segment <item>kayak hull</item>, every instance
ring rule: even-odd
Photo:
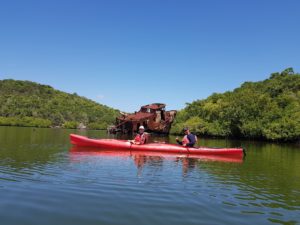
[[[99,149],[99,150],[104,149],[126,150],[133,151],[144,151],[172,153],[186,154],[207,155],[243,155],[244,153],[243,148],[210,148],[206,147],[192,148],[182,146],[174,144],[155,143],[151,143],[142,145],[138,145],[132,144],[126,140],[106,139],[93,139],[78,135],[74,134],[70,134],[70,140],[72,145],[83,147],[93,147]]]
[[[103,149],[99,150],[99,148],[95,147],[88,147],[72,146],[69,151],[70,152],[70,156],[72,160],[78,161],[78,156],[91,156],[110,157],[114,158],[115,157],[127,158],[128,157],[133,157],[136,159],[140,158],[144,159],[145,157],[150,159],[164,158],[164,160],[171,160],[183,158],[187,158],[202,161],[207,161],[235,163],[243,163],[243,156],[234,154],[230,155],[214,155],[192,154],[175,153],[165,152],[142,151],[134,150],[136,151],[111,149],[109,150]]]

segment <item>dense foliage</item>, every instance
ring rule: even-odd
[[[76,128],[81,123],[93,129],[105,129],[107,125],[113,123],[119,112],[118,111],[103,105],[97,103],[83,97],[78,96],[76,93],[70,94],[56,90],[49,86],[27,81],[5,80],[0,80],[0,125],[25,126],[45,127],[54,126],[62,126],[66,128]]]
[[[292,68],[289,68],[280,73],[275,73],[271,74],[270,78],[260,82],[246,82],[232,92],[226,92],[222,94],[213,94],[205,100],[197,100],[188,105],[177,114],[176,120],[171,130],[171,133],[180,133],[184,126],[189,126],[191,130],[200,135],[227,137],[240,137],[261,139],[276,140],[292,141],[300,139],[300,74],[295,74]]]

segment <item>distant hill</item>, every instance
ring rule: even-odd
[[[28,81],[9,80],[0,80],[0,125],[29,126],[40,127],[61,126],[67,128],[76,128],[79,124],[84,125],[91,129],[105,129],[110,124],[114,123],[116,117],[119,113],[119,111],[97,103],[84,97],[80,97],[76,93],[70,94],[56,90],[50,86]]]
[[[246,82],[237,89],[220,94],[215,93],[206,99],[202,100],[197,100],[188,105],[182,110],[178,112],[175,123],[174,123],[170,133],[179,134],[184,126],[190,127],[192,131],[200,135],[227,137],[242,137],[256,139],[294,141],[300,139],[300,73],[294,73],[293,68],[289,68],[280,73],[275,73],[271,74],[270,78],[259,82]]]

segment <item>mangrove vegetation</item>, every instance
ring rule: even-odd
[[[187,104],[185,108],[178,112],[175,122],[172,127],[171,132],[175,134],[181,133],[183,127],[188,126],[195,133],[199,135],[221,137],[228,137],[256,139],[288,141],[300,140],[300,73],[294,73],[293,68],[289,68],[280,73],[273,73],[268,79],[258,82],[245,82],[237,89],[220,94],[216,93],[203,100],[197,100],[189,104]]]
[[[9,80],[0,80],[0,125],[15,126],[49,127],[77,128],[81,123],[81,126],[91,129],[106,129],[108,125],[114,123],[116,117],[119,113],[119,111],[97,103],[84,97],[80,97],[76,93],[70,94],[56,90],[50,86],[28,81]]]
[[[197,100],[191,103],[187,103],[186,107],[178,112],[175,120],[171,129],[171,133],[178,134],[182,132],[182,128],[187,126],[196,134],[202,136],[227,137],[257,139],[280,141],[295,141],[300,139],[300,73],[294,73],[293,68],[289,68],[279,73],[273,73],[267,80],[256,82],[245,82],[239,88],[223,93],[214,93],[206,99],[201,100]],[[108,125],[115,123],[115,118],[119,115],[119,111],[97,103],[84,97],[80,97],[76,93],[70,94],[56,90],[50,86],[27,81],[10,80],[0,80],[0,125],[15,126],[52,127],[77,128],[81,126],[91,129],[106,129]]]

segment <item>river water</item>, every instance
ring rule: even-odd
[[[127,152],[102,152],[73,149],[69,142],[69,133],[76,133],[96,138],[118,138],[108,135],[103,131],[80,131],[74,130],[0,127],[0,225],[31,224],[42,225],[65,224],[79,225],[94,224],[137,224],[141,225],[178,224],[257,224],[300,224],[300,146],[295,144],[281,144],[247,141],[234,141],[199,138],[199,145],[214,147],[237,147],[242,146],[247,149],[247,156],[243,159],[194,158],[177,155],[146,155]],[[174,142],[175,137],[154,137],[152,141]]]

